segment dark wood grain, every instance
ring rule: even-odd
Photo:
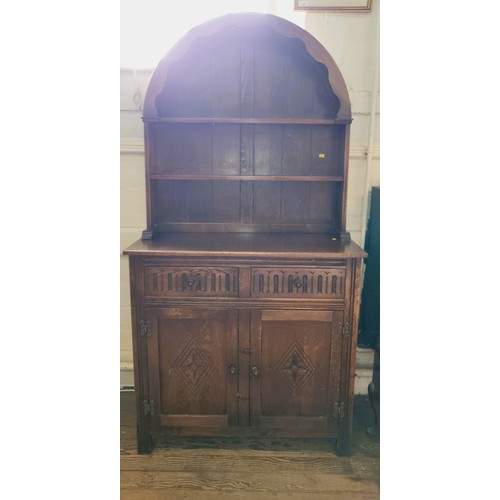
[[[260,414],[270,417],[279,417],[272,425],[302,428],[327,426],[334,402],[339,402],[339,393],[333,394],[335,387],[331,385],[330,374],[332,370],[338,371],[340,364],[340,357],[330,358],[331,352],[338,354],[339,349],[332,349],[331,342],[341,343],[337,331],[337,325],[342,317],[342,312],[297,311],[262,311],[260,318],[254,318],[261,321],[260,345],[255,347],[261,350],[260,375],[251,379],[261,385],[261,396],[258,402]],[[330,436],[336,436],[336,422],[330,421],[332,425]],[[309,417],[320,417],[324,419],[323,424],[317,419]],[[292,421],[285,417],[296,417]]]
[[[350,239],[345,229],[351,111],[345,83],[331,56],[312,36],[294,24],[274,16],[255,14],[235,14],[216,19],[191,30],[158,65],[149,84],[144,109],[146,165],[147,225],[142,238],[123,252],[130,257],[138,451],[144,454],[187,436],[241,438],[324,438],[329,453],[335,443],[338,455],[351,452],[355,356],[360,284],[360,264],[366,253]],[[178,491],[274,495],[341,495],[346,491],[363,496],[369,492],[350,477],[331,483],[331,468],[318,468],[309,476],[296,476],[297,463],[276,478],[267,471],[260,472],[261,480],[245,479],[222,465],[218,468],[182,470],[175,477],[160,468],[144,475],[130,468],[122,476],[123,487],[130,495],[147,487],[150,492]],[[125,455],[132,453],[127,440]]]
[[[187,426],[204,427],[220,427],[221,423],[229,426],[229,421],[236,422],[237,405],[234,396],[237,391],[237,374],[230,374],[229,369],[231,365],[237,366],[237,331],[238,319],[236,311],[195,308],[164,308],[147,310],[147,317],[152,320],[152,334],[148,341],[149,358],[155,362],[150,364],[150,384],[155,381],[151,396],[157,403],[157,410],[154,418],[157,424],[175,426],[180,422]]]

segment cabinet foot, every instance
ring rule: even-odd
[[[371,382],[368,387],[368,392],[370,404],[374,415],[374,426],[367,429],[368,434],[373,437],[379,437],[379,426],[380,406],[379,395],[377,391],[373,382]]]
[[[138,433],[137,444],[137,450],[138,454],[149,454],[152,452],[153,446],[152,439],[150,435],[142,436],[140,437]]]
[[[336,451],[337,456],[341,457],[345,457],[350,456],[351,452],[350,443],[348,443],[346,439],[339,438],[338,440],[337,438],[335,453]]]

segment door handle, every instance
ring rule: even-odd
[[[229,374],[234,375],[236,374],[237,370],[236,366],[233,364],[232,363],[229,367]]]
[[[258,366],[253,366],[251,369],[251,371],[254,376],[258,376],[260,372]]]

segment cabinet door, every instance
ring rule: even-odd
[[[251,384],[251,425],[263,427],[288,429],[291,435],[300,434],[301,429],[312,431],[317,435],[335,436],[338,420],[335,410],[338,406],[340,383],[341,340],[338,329],[343,319],[343,311],[269,310],[252,311],[251,334],[252,353],[250,370]]]
[[[237,392],[237,341],[238,311],[195,308],[149,308],[147,312],[147,319],[151,327],[148,342],[149,383],[151,398],[155,403],[155,415],[151,417],[156,425],[181,427],[221,428],[237,424],[237,400],[228,396]]]

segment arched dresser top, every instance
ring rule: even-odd
[[[270,14],[242,13],[244,14],[229,14],[219,17],[197,26],[191,30],[182,38],[176,44],[164,57],[159,63],[153,74],[146,94],[143,117],[147,119],[156,119],[162,117],[157,108],[157,100],[163,90],[171,72],[176,63],[182,60],[197,42],[231,30],[252,30],[265,29],[270,30],[283,39],[301,46],[312,60],[325,68],[325,77],[330,90],[336,98],[335,114],[334,119],[339,122],[348,122],[352,120],[350,103],[346,84],[338,67],[329,52],[308,32],[296,25],[286,20]]]

